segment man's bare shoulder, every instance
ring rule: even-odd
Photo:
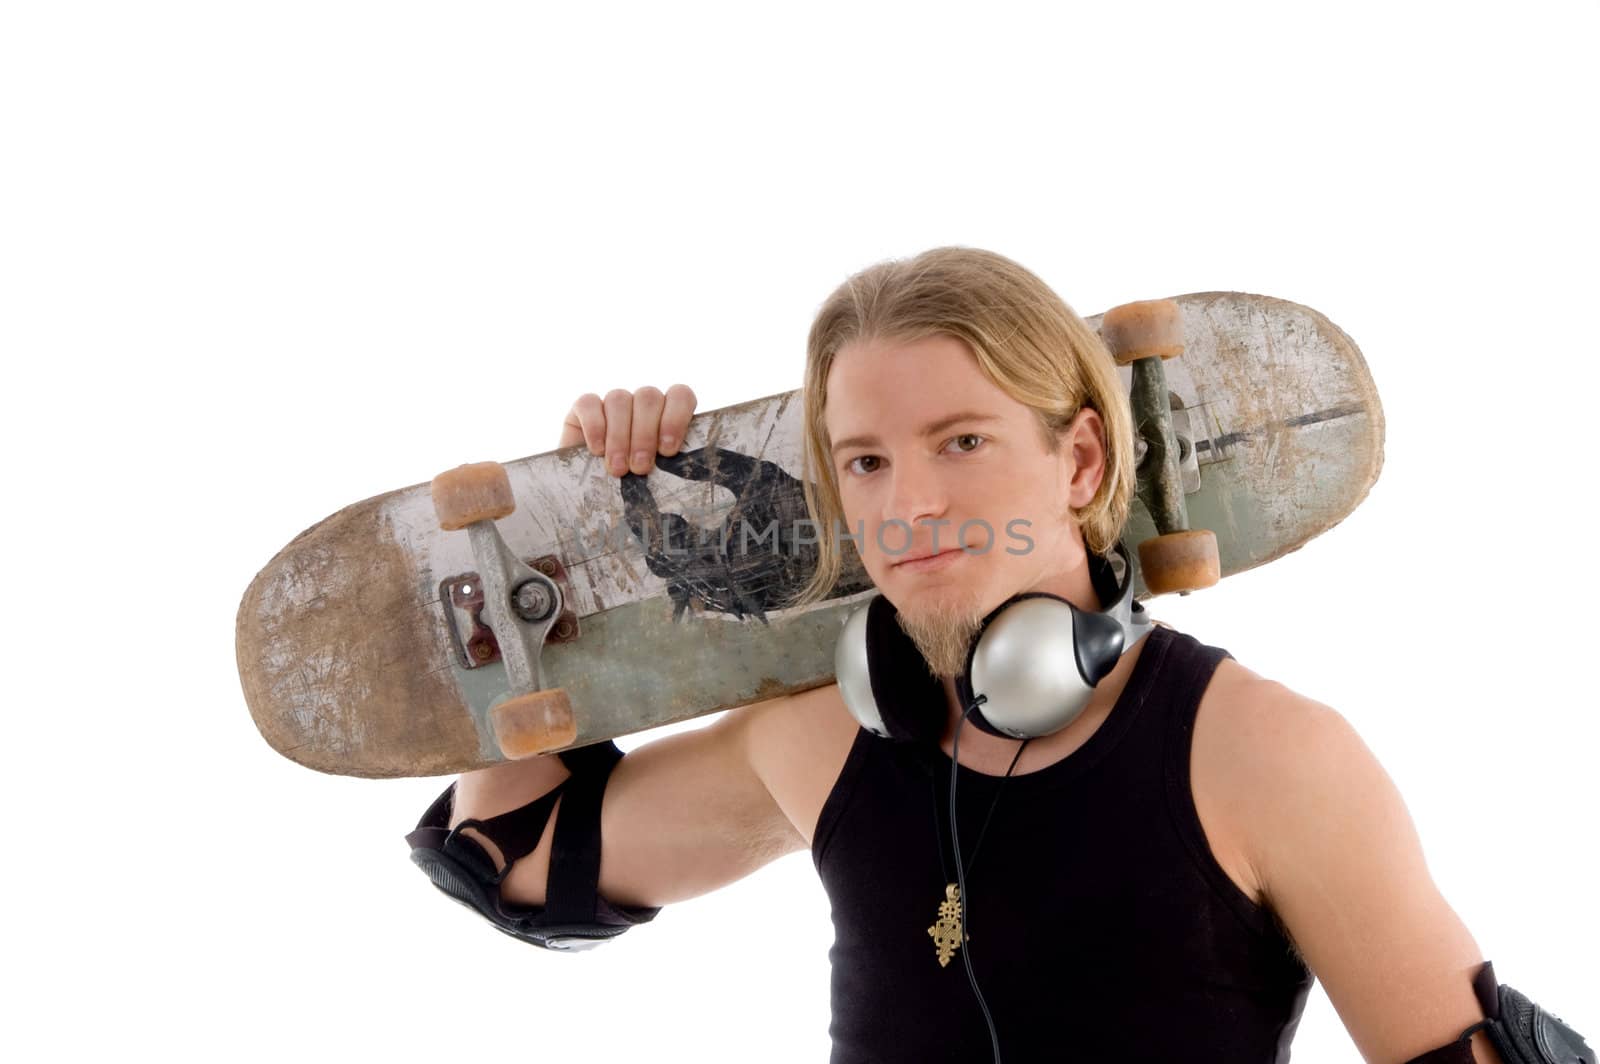
[[[750,763],[800,835],[810,844],[821,808],[838,777],[860,727],[846,708],[835,682],[803,691],[754,703],[729,711],[728,720],[742,732]]]
[[[1285,779],[1294,779],[1292,760],[1310,735],[1326,725],[1325,717],[1338,715],[1332,710],[1228,658],[1221,660],[1203,696],[1195,719],[1191,760],[1192,790],[1197,813],[1218,862],[1241,890],[1258,904],[1267,904],[1267,885],[1262,865],[1261,832],[1274,830],[1262,817],[1263,807]]]
[[[1277,729],[1292,727],[1323,714],[1337,715],[1333,709],[1293,690],[1282,683],[1259,674],[1229,657],[1220,662],[1202,701],[1202,707],[1216,708],[1242,741],[1269,739]]]
[[[1202,698],[1195,726],[1195,761],[1213,766],[1215,783],[1229,788],[1238,799],[1248,799],[1264,782],[1281,779],[1289,761],[1311,736],[1322,730],[1344,724],[1343,718],[1333,709],[1228,658],[1220,662]]]

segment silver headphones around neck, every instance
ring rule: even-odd
[[[969,719],[989,734],[1019,739],[1038,738],[1063,729],[1083,712],[1096,685],[1114,668],[1123,653],[1148,631],[1152,623],[1142,605],[1133,600],[1133,566],[1120,542],[1110,556],[1088,555],[1091,581],[1101,602],[1112,604],[1100,612],[1083,611],[1061,597],[1045,592],[1024,592],[1010,598],[985,617],[969,651],[965,671],[955,680],[963,708],[984,697]],[[943,691],[908,635],[898,626],[896,608],[880,593],[850,614],[841,631],[835,651],[835,676],[844,702],[862,727],[882,737],[907,741],[938,739],[944,724],[943,714],[931,718],[928,700],[936,689],[939,707],[944,705]]]

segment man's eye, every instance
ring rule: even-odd
[[[957,443],[957,441],[971,441],[971,445],[964,447],[957,446],[960,453],[972,453],[986,439],[982,435],[968,433],[951,438],[947,443]],[[877,467],[871,469],[859,468],[856,463],[865,462],[879,462],[878,456],[872,455],[863,455],[855,458],[846,463],[847,472],[863,475],[873,472]]]

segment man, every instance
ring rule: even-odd
[[[1105,609],[1092,564],[1118,540],[1133,491],[1133,437],[1126,396],[1099,338],[1037,277],[1001,255],[950,247],[863,270],[831,294],[811,329],[805,382],[807,499],[820,528],[866,533],[850,541],[926,670],[906,669],[894,679],[931,714],[938,744],[894,743],[861,729],[834,684],[732,710],[707,727],[646,744],[601,771],[583,799],[596,810],[599,908],[618,930],[654,916],[654,909],[716,889],[801,846],[810,848],[833,906],[833,1060],[989,1058],[989,1009],[1005,1059],[1284,1060],[1314,972],[1366,1060],[1405,1062],[1443,1046],[1484,1016],[1470,984],[1484,960],[1472,937],[1432,883],[1407,810],[1393,783],[1340,714],[1262,677],[1186,635],[1157,627],[1128,647],[1070,725],[1026,743],[966,726],[959,733],[961,870],[970,881],[968,937],[940,942],[946,887],[957,875],[940,804],[964,711],[955,681],[988,614],[1020,592],[1049,592],[1088,612]],[[483,846],[506,912],[537,912],[555,875],[584,847],[558,841],[563,795],[538,805],[574,774],[558,758],[541,758],[464,774],[433,811]],[[560,446],[586,445],[616,473],[646,474],[656,453],[676,454],[696,403],[690,389],[580,396],[566,419]],[[538,828],[510,863],[478,821],[536,808]],[[816,578],[794,604],[818,600],[840,575],[844,540],[823,532]],[[1470,1060],[1499,1061],[1481,1030],[1470,1038]],[[962,967],[969,961],[987,1004],[981,1012]],[[1025,529],[1026,550],[1005,536]]]

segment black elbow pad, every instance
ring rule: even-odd
[[[1486,1017],[1482,1023],[1497,1051],[1507,1064],[1597,1064],[1600,1060],[1578,1032],[1510,986],[1496,983],[1492,963],[1486,961],[1474,978],[1474,990]]]
[[[635,926],[653,920],[660,908],[615,906],[598,894],[601,801],[610,774],[623,755],[612,742],[559,754],[573,775],[544,796],[513,811],[482,821],[468,819],[449,830],[454,782],[431,804],[407,839],[413,861],[444,894],[479,913],[500,931],[541,948],[569,952],[593,948]],[[537,847],[558,797],[563,795],[562,812],[556,824],[544,906],[522,906],[503,900],[499,888],[514,862]],[[479,831],[498,846],[506,864],[498,869],[480,844],[460,831],[469,826]]]
[[[1597,1056],[1575,1030],[1510,986],[1496,983],[1492,963],[1485,961],[1473,978],[1473,989],[1486,1018],[1464,1029],[1454,1041],[1408,1060],[1405,1064],[1474,1064],[1470,1038],[1482,1029],[1505,1064],[1597,1064]]]

